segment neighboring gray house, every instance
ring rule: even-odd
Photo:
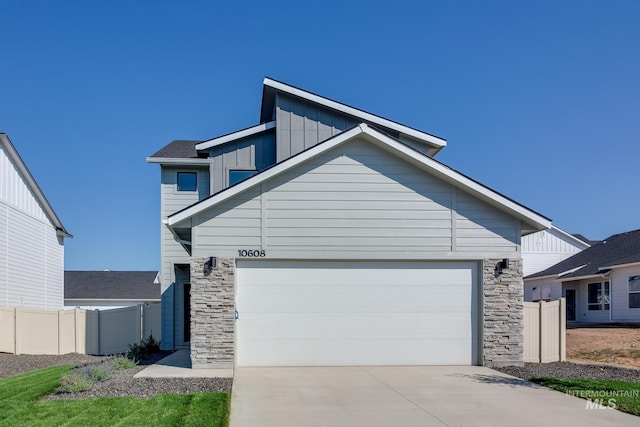
[[[266,77],[258,125],[206,141],[174,141],[146,160],[161,165],[162,266],[163,346],[170,348],[190,345],[193,367],[325,365],[427,365],[431,364],[490,365],[522,363],[523,299],[521,236],[550,228],[550,220],[432,158],[446,145],[446,140]]]
[[[106,270],[102,271],[64,271],[64,302],[65,308],[102,309],[110,309],[142,304],[160,303],[161,297],[159,276],[157,271],[115,271]]]
[[[5,133],[0,133],[0,306],[9,307],[24,307],[44,309],[62,309],[63,304],[64,238],[71,237],[64,227],[15,148]]]
[[[525,277],[525,301],[533,301],[566,298],[567,321],[588,322],[640,322],[640,229],[611,236],[600,242],[595,242],[591,247],[544,270]]]
[[[524,277],[546,269],[571,256],[591,246],[592,242],[580,235],[572,235],[554,226],[549,229],[523,236],[521,244],[523,263],[523,271]]]

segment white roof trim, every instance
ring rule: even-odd
[[[3,133],[0,133],[0,143],[4,148],[9,158],[16,167],[18,171],[37,200],[54,227],[55,227],[57,236],[72,238],[73,236],[67,232],[60,220],[29,170],[10,140],[7,134]]]
[[[599,267],[599,270],[607,270],[619,268],[629,267],[640,266],[640,262],[635,262],[631,263],[617,265],[613,265],[609,266]]]
[[[196,146],[196,150],[203,150],[227,143],[228,142],[252,135],[271,129],[275,128],[276,124],[276,121],[273,121],[261,124],[235,132],[198,143]]]
[[[588,247],[587,248],[592,246],[590,244],[572,235],[557,227],[553,225],[551,227],[552,230],[556,231],[561,234],[565,237],[570,239],[580,244],[581,245]]]
[[[572,277],[560,278],[560,281],[564,283],[565,282],[573,281],[591,279],[602,278],[606,278],[610,275],[608,274],[592,274],[588,275]]]
[[[442,148],[446,146],[447,142],[443,139],[375,115],[323,97],[269,78],[265,77],[263,84],[273,88],[333,109],[344,113],[394,130],[411,137],[424,141],[437,148]]]
[[[584,264],[584,265],[579,266],[569,270],[557,274],[557,277],[561,277],[579,270],[586,266],[588,264]]]
[[[147,157],[146,160],[149,163],[155,163],[171,165],[207,165],[211,163],[211,159],[205,158],[181,158],[159,157]]]
[[[172,226],[244,191],[292,168],[319,154],[361,135],[367,135],[374,141],[393,149],[411,159],[431,172],[459,187],[504,210],[508,210],[515,216],[542,229],[549,229],[552,221],[483,186],[453,170],[374,129],[363,123],[278,164],[242,182],[219,193],[169,216],[166,221],[167,226]]]

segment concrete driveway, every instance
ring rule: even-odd
[[[271,368],[236,368],[231,403],[231,427],[258,426],[350,426],[511,426],[636,426],[640,425],[640,418],[611,409],[587,409],[585,400],[547,389],[484,367],[313,367]]]

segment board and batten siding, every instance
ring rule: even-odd
[[[269,167],[275,163],[275,136],[273,131],[271,130],[222,145],[211,149],[209,155],[212,161],[211,176],[211,192],[214,193],[218,192],[229,186],[229,170],[232,169],[260,171]]]
[[[194,218],[193,238],[194,256],[237,256],[240,249],[264,249],[268,258],[347,259],[472,259],[487,257],[487,253],[501,257],[519,255],[519,221],[505,214],[364,140],[356,140],[331,150],[201,213]]]
[[[276,97],[275,107],[277,140],[277,161],[281,162],[338,134],[365,121],[361,119],[344,114],[305,100],[280,93]],[[369,123],[395,138],[400,139],[403,143],[424,154],[429,154],[428,146],[406,135],[401,135],[396,131],[381,127],[373,123]]]
[[[525,277],[546,269],[575,254],[590,246],[586,244],[581,244],[573,240],[553,229],[545,230],[522,237],[523,272]]]
[[[3,149],[0,152],[0,306],[25,307],[47,309],[63,309],[64,273],[64,247],[63,238],[59,236],[39,203]]]

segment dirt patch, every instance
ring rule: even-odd
[[[631,328],[623,327],[609,327],[597,328],[590,327],[584,328],[567,329],[567,359],[571,361],[611,364],[640,368],[640,328],[636,327]]]

